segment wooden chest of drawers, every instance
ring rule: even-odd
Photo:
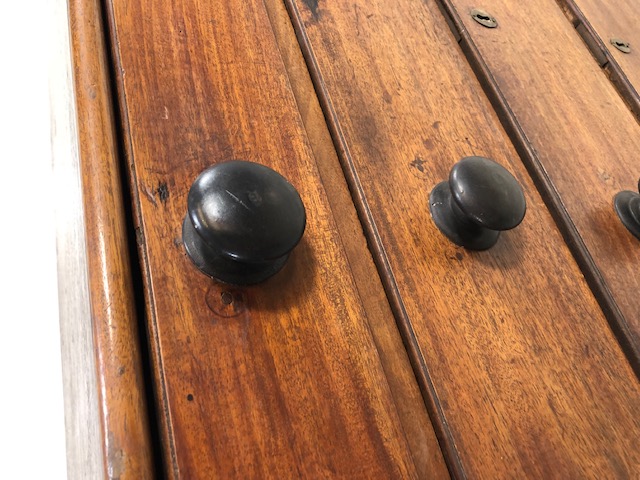
[[[638,51],[621,52],[605,37],[637,35],[620,13],[602,9],[592,1],[546,0],[527,8],[496,0],[477,5],[458,0],[338,1],[284,0],[207,2],[138,0],[114,1],[71,0],[70,7],[83,170],[94,332],[98,358],[106,473],[113,478],[397,478],[634,478],[640,470],[640,385],[638,381],[640,333],[640,243],[617,218],[612,201],[619,190],[635,190],[640,170],[637,97]],[[237,158],[276,169],[296,187],[306,208],[307,230],[283,269],[268,281],[247,287],[225,285],[201,273],[189,259],[181,239],[189,189],[202,170]],[[528,208],[523,222],[483,252],[455,245],[438,230],[430,214],[430,193],[461,157],[487,156],[511,172],[523,190]]]

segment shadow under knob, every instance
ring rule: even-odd
[[[617,193],[614,199],[614,207],[617,214],[621,221],[625,226],[636,238],[640,239],[640,194],[632,191],[624,191]],[[640,192],[640,181],[639,179],[638,188]]]
[[[440,182],[430,193],[430,211],[436,225],[453,243],[472,250],[485,250],[496,244],[501,231],[512,229],[521,223],[526,213],[526,203],[523,190],[513,175],[502,166],[491,160],[483,157],[474,156],[464,158],[453,166],[448,181]]]
[[[306,225],[306,216],[304,206],[296,189],[281,175],[268,167],[256,163],[234,160],[210,167],[200,174],[193,184],[188,195],[188,211],[183,223],[183,241],[188,255],[199,269],[213,278],[223,282],[238,285],[248,285],[262,282],[276,273],[285,265],[291,251],[300,241]]]

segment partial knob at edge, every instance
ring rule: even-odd
[[[614,198],[614,207],[617,214],[623,224],[636,238],[640,239],[640,194],[632,191],[620,191]],[[638,189],[640,192],[640,179],[638,185]]]
[[[297,191],[283,176],[266,166],[251,162],[235,160],[218,164],[203,171],[194,182],[188,194],[187,211],[182,230],[184,246],[190,258],[202,272],[221,282],[238,285],[249,285],[259,283],[274,275],[285,265],[290,253],[300,240],[304,232],[306,224],[306,215],[303,203]]]
[[[513,175],[499,164],[487,158],[476,156],[464,158],[453,166],[448,181],[440,182],[430,193],[430,211],[436,225],[443,234],[456,244],[472,250],[485,250],[496,244],[501,231],[515,228],[523,221],[526,211],[526,203],[523,190]]]

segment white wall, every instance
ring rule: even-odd
[[[2,23],[0,33],[0,266],[0,477],[8,479],[49,479],[66,478],[65,438],[57,280],[55,207],[56,201],[52,171],[51,120],[48,73],[50,68],[61,72],[60,33],[53,22],[55,5],[61,5],[59,1],[36,0],[31,2],[7,1],[0,3]]]

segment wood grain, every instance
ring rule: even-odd
[[[406,352],[382,285],[369,250],[332,141],[307,68],[284,3],[278,0],[267,0],[265,2],[290,81],[292,89],[337,226],[359,294],[362,299],[371,332],[390,386],[415,464],[418,478],[446,478],[448,474],[441,451],[437,441]]]
[[[158,394],[161,406],[167,474],[173,478],[415,478],[417,474],[391,392],[317,170],[263,3],[240,1],[207,3],[184,0],[169,3],[144,0],[129,3],[109,2],[109,7],[124,130],[137,213],[139,245],[143,264]],[[307,231],[282,272],[262,285],[235,289],[212,281],[193,267],[181,244],[181,226],[186,210],[186,195],[193,180],[205,167],[236,157],[265,164],[284,174],[298,189],[307,209]]]
[[[582,36],[588,46],[624,99],[638,120],[640,120],[640,95],[638,91],[640,87],[640,33],[637,28],[640,23],[640,15],[637,3],[633,0],[622,0],[614,2],[607,2],[600,0],[557,0],[574,26]],[[612,46],[611,39],[618,39],[628,42],[631,46],[631,52],[625,53]]]
[[[631,476],[640,466],[640,457],[635,446],[640,438],[640,385],[552,219],[435,3],[409,0],[400,1],[308,2],[289,0],[287,4],[327,118],[379,268],[405,336],[451,470],[455,476],[477,478],[594,478]],[[524,187],[529,209],[522,226],[503,235],[498,245],[486,252],[468,252],[446,241],[431,221],[428,205],[429,192],[461,157],[474,154],[491,157],[511,170]]]
[[[77,124],[70,44],[69,15],[66,0],[57,0],[50,4],[53,11],[50,50],[52,60],[49,66],[50,111],[46,112],[47,105],[40,106],[44,115],[50,115],[54,206],[56,213],[56,245],[52,255],[57,255],[57,282],[59,327],[60,335],[59,341],[40,329],[40,337],[46,337],[61,352],[64,401],[64,429],[61,449],[52,440],[49,431],[55,423],[49,417],[44,425],[32,417],[31,424],[37,431],[42,446],[48,449],[45,460],[37,466],[40,476],[67,478],[71,480],[106,479],[103,457],[97,374],[90,307],[80,162],[78,149]],[[11,477],[11,462],[19,467],[20,476],[38,476],[33,470],[26,472],[20,462],[25,459],[13,455],[8,464],[3,458],[3,472]],[[62,471],[57,471],[50,455],[60,450],[63,454],[66,445],[66,473],[63,461],[59,463]],[[29,437],[29,448],[24,454],[30,461],[37,446]],[[33,243],[40,252],[45,252],[43,238],[40,233]],[[38,287],[43,290],[56,287],[55,283],[45,287],[42,273],[38,271]],[[38,392],[37,402],[42,403],[43,387],[38,381],[32,388]],[[51,407],[57,403],[47,398],[47,405],[38,415],[49,415]],[[33,174],[33,163],[22,165],[24,176]],[[3,421],[3,436],[13,443],[7,432],[13,429]],[[30,339],[30,355],[37,351],[39,363],[43,357]],[[31,12],[31,7],[25,5],[22,18],[26,20]],[[3,374],[3,391],[11,391],[6,378]],[[45,374],[49,370],[34,362],[34,367]],[[19,383],[24,384],[25,372],[20,368]],[[39,312],[48,310],[38,297]],[[47,323],[57,317],[53,314],[42,319]],[[15,344],[15,335],[7,335],[7,339]],[[7,274],[7,264],[3,261],[3,273]],[[17,411],[10,409],[10,414],[16,418]],[[24,271],[24,265],[16,263],[20,271]],[[25,218],[25,227],[29,228],[29,219]],[[26,296],[14,297],[23,300],[30,297]],[[25,328],[34,328],[31,321]],[[20,389],[22,397],[29,394]],[[20,397],[19,402],[29,410]],[[53,383],[53,379],[47,379],[48,384]]]
[[[586,275],[594,276],[593,285],[609,315],[613,327],[637,372],[640,371],[640,279],[636,267],[640,262],[640,249],[637,241],[620,222],[613,208],[613,198],[618,191],[636,189],[640,166],[635,157],[640,148],[640,127],[611,84],[593,61],[577,35],[554,2],[546,1],[539,4],[533,13],[528,13],[510,8],[506,2],[489,2],[484,5],[493,15],[501,17],[500,27],[491,32],[476,23],[466,14],[471,8],[470,2],[452,1],[451,5],[468,35],[470,55],[486,67],[479,69],[484,76],[489,89],[494,89],[502,100],[505,121],[514,125],[527,153],[523,157],[545,186],[549,196],[556,196],[555,205],[573,232],[570,239],[577,257],[583,260]]]
[[[76,100],[78,120],[79,153],[81,161],[82,183],[85,206],[85,223],[91,311],[97,367],[105,474],[107,478],[136,479],[152,478],[154,474],[148,414],[141,366],[140,343],[133,292],[116,143],[108,69],[102,24],[100,2],[92,0],[70,0],[69,5]]]

